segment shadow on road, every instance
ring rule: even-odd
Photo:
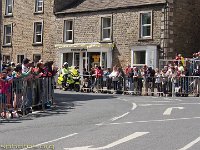
[[[36,118],[46,117],[55,116],[66,114],[72,109],[74,109],[79,106],[81,106],[84,104],[80,102],[87,101],[96,101],[98,100],[113,99],[117,97],[114,95],[108,95],[89,93],[78,93],[71,91],[73,92],[65,92],[58,90],[56,90],[55,93],[55,97],[54,104],[51,108],[44,111],[41,111],[39,110],[29,114],[28,115],[21,118],[15,118],[11,119],[3,120],[0,121],[0,125],[4,124],[5,123],[21,123],[22,121],[31,120],[35,119]]]

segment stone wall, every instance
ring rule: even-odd
[[[35,11],[35,0],[14,0],[13,15],[14,16],[8,17],[5,16],[5,0],[3,0],[3,5],[2,9],[3,17],[3,25],[9,24],[13,24],[12,46],[7,47],[3,46],[2,50],[2,54],[5,55],[10,55],[11,57],[11,61],[17,62],[17,55],[23,55],[23,54],[30,59],[33,60],[33,54],[41,54],[44,61],[49,60],[53,60],[54,58],[54,47],[55,43],[54,39],[55,33],[55,17],[53,13],[53,11],[54,1],[52,0],[44,1],[44,13],[40,13],[38,14],[34,13]],[[34,22],[36,22],[37,21],[43,21],[43,44],[41,45],[33,45],[34,26]]]
[[[194,36],[195,42],[195,50],[196,52],[200,51],[200,41],[199,43],[200,39],[200,1],[199,0],[195,0],[195,5],[194,18],[195,18],[193,22],[195,25],[194,35],[195,34]]]
[[[195,35],[196,30],[199,30],[195,23],[197,20],[195,16],[195,1],[197,2],[197,0],[178,0],[174,0],[174,4],[173,23],[173,33],[174,31],[173,43],[174,53],[173,53],[175,56],[175,53],[182,53],[184,57],[191,57],[192,55],[196,50],[196,48],[199,46],[196,46],[196,41],[198,37],[196,36]]]

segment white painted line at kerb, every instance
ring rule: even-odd
[[[151,106],[160,106],[173,105],[200,105],[200,103],[180,103],[176,104],[140,104],[137,106],[144,106],[142,107]]]
[[[118,117],[115,117],[111,119],[111,121],[115,121],[124,117],[128,115],[130,112],[128,112]]]
[[[199,137],[193,141],[182,148],[178,150],[186,150],[190,148],[194,145],[200,141],[200,137]]]
[[[77,135],[79,133],[74,133],[60,138],[59,138],[49,141],[42,143],[38,144],[28,148],[21,149],[19,150],[24,150],[36,148],[42,145],[47,144],[58,141],[64,139]]]
[[[127,124],[142,123],[146,123],[157,122],[161,122],[176,121],[187,120],[200,119],[200,117],[194,117],[190,118],[178,118],[170,119],[156,120],[145,120],[141,121],[129,122],[115,123],[101,124],[96,124],[97,126],[110,125],[118,125]]]

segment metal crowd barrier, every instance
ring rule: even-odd
[[[119,77],[116,79],[106,76],[98,78],[95,78],[95,76],[88,75],[82,77],[81,85],[82,85],[81,91],[83,92],[110,93],[115,93],[128,94],[141,96],[140,95],[162,96],[199,96],[200,92],[200,77],[198,76],[194,76],[172,77],[163,77],[155,78],[157,77],[149,78],[133,78],[133,79],[126,77]]]
[[[0,108],[1,118],[7,118],[18,117],[21,115],[27,115],[27,114],[32,112],[32,110],[44,110],[51,107],[51,104],[53,104],[54,94],[54,78],[52,77],[44,78],[34,78],[26,80],[27,79],[16,79],[8,81],[5,81],[1,80],[0,83]]]
[[[105,76],[97,78],[94,77],[96,76],[90,75],[83,75],[82,78],[81,85],[82,83],[81,91],[83,92],[87,92],[104,93],[123,93],[125,85],[125,81],[123,77],[111,78],[109,76]]]

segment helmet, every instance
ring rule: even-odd
[[[68,67],[68,63],[66,62],[64,62],[63,66],[66,67]]]
[[[63,65],[64,65],[64,66],[69,64],[66,62],[65,61]]]

